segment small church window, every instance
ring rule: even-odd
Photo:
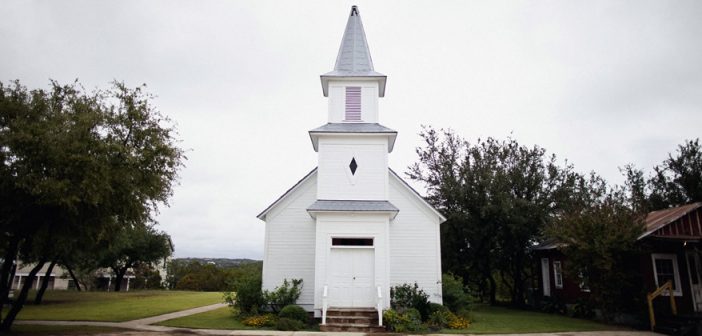
[[[358,167],[357,163],[354,157],[351,161],[349,167],[351,171],[352,175],[355,175],[355,173]]]
[[[332,238],[332,246],[373,246],[373,238]]]
[[[361,87],[346,87],[345,114],[345,120],[350,121],[361,121]]]

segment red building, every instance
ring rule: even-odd
[[[672,280],[677,309],[680,314],[702,313],[702,201],[678,207],[650,212],[645,219],[645,232],[639,236],[638,241],[642,251],[637,260],[630,261],[638,264],[644,289],[647,293],[651,293],[668,281]],[[577,274],[565,274],[565,268],[568,260],[558,249],[558,243],[551,243],[536,248],[535,252],[538,260],[538,281],[539,285],[538,293],[544,297],[556,298],[564,303],[575,303],[578,298],[588,297],[590,291],[582,285]],[[654,310],[661,313],[670,311],[670,303],[666,298],[659,298],[654,301]]]

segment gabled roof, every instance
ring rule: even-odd
[[[265,209],[255,217],[259,218],[257,219],[265,220],[265,217],[269,211],[282,201],[289,195],[293,193],[298,187],[310,178],[316,173],[318,168],[316,167],[313,169],[278,198]]]
[[[641,239],[652,234],[667,225],[672,223],[689,213],[701,207],[702,207],[702,202],[698,202],[672,208],[649,212],[645,220],[645,232],[637,239]]]
[[[352,6],[351,10],[342,39],[335,65],[333,71],[323,74],[321,78],[324,96],[328,96],[328,82],[330,78],[359,79],[367,78],[379,81],[379,93],[380,97],[384,96],[386,76],[375,71],[368,46],[359,11],[357,6]]]
[[[346,211],[400,211],[388,201],[360,201],[338,200],[320,200],[312,204],[307,210],[314,209],[321,211],[326,211],[324,209],[348,209]],[[301,185],[313,176],[317,171],[316,167],[284,193],[257,216],[260,220],[265,220],[265,216],[277,205],[284,201],[290,195]],[[447,221],[445,217],[422,197],[419,193],[408,184],[393,170],[388,167],[391,176],[399,180],[404,187],[420,200],[420,202],[432,212],[439,217],[440,223]],[[359,210],[349,210],[353,208],[361,209]]]
[[[323,212],[381,212],[392,213],[392,218],[394,218],[400,210],[388,201],[364,200],[318,200],[308,207],[307,210],[314,218],[314,213]]]
[[[341,134],[352,133],[375,134],[386,135],[389,137],[388,148],[388,152],[392,152],[397,135],[397,131],[391,129],[376,123],[328,123],[319,127],[309,131],[309,134],[315,151],[318,151],[318,139],[320,134]]]
[[[394,171],[390,168],[388,168],[391,173],[391,176],[393,176],[400,181],[402,185],[406,188],[420,200],[422,204],[423,204],[427,207],[435,214],[439,217],[441,223],[446,222],[447,218],[426,201],[426,199],[422,196]]]

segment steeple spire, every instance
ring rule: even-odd
[[[336,71],[351,74],[368,72],[374,70],[372,61],[365,34],[357,6],[352,6],[351,12],[347,22],[346,28],[344,33],[334,69]]]
[[[321,76],[324,96],[328,96],[328,81],[333,78],[344,79],[372,79],[379,81],[379,96],[383,98],[385,89],[386,76],[380,73],[374,71],[373,63],[366,38],[358,7],[354,5],[351,10],[343,36],[334,68],[334,70]]]

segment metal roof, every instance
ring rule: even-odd
[[[366,78],[377,80],[379,83],[379,93],[380,97],[384,96],[386,76],[375,71],[374,68],[359,11],[357,6],[352,6],[351,10],[342,39],[335,65],[333,71],[321,75],[324,96],[328,96],[328,80],[333,77],[353,79]]]
[[[672,208],[649,212],[645,220],[645,232],[638,238],[641,239],[653,233],[678,219],[692,211],[696,210],[698,208],[702,207],[702,202],[693,203]]]
[[[307,211],[311,213],[318,212],[389,212],[394,213],[393,217],[399,212],[398,208],[388,201],[364,200],[318,200],[307,208]]]
[[[397,131],[391,129],[376,123],[354,123],[349,122],[345,123],[328,123],[319,127],[309,131],[309,134],[315,151],[318,151],[318,139],[320,134],[341,134],[352,133],[375,134],[385,135],[389,136],[388,148],[388,152],[392,152],[397,135]]]

